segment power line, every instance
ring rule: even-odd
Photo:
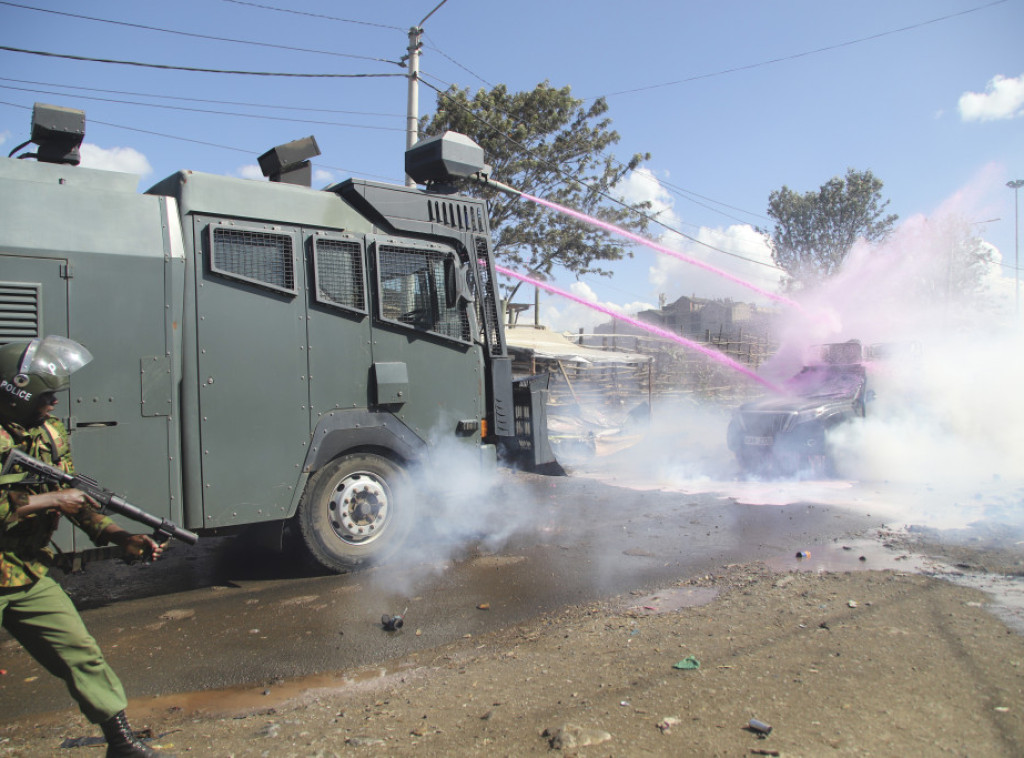
[[[128,126],[94,119],[90,119],[90,123],[152,136],[236,152],[244,153],[250,157],[262,154],[262,150],[258,151],[196,139]],[[394,177],[387,177],[319,163],[318,167],[338,172],[344,175],[361,176],[394,182]],[[23,105],[0,100],[0,104],[23,110],[33,110],[30,106]]]
[[[369,116],[374,117],[405,118],[405,114],[368,112],[321,108],[306,106],[291,106],[218,99],[187,98],[185,97],[132,91],[114,90],[90,87],[67,85],[56,83],[0,77],[0,81],[4,81],[52,87],[59,87],[65,89],[126,95],[187,102],[210,103],[281,110],[305,111],[310,112]]]
[[[757,265],[782,271],[778,266],[760,261],[716,247],[684,233],[650,215],[637,210],[626,203],[604,192],[598,190],[579,179],[565,173],[559,166],[540,159],[527,147],[496,127],[486,121],[443,91],[423,79],[424,84],[434,90],[442,97],[448,100],[491,129],[508,142],[545,165],[558,175],[577,184],[591,192],[639,216],[655,223],[687,240],[717,252]]]
[[[131,28],[177,35],[191,38],[263,47],[298,52],[310,53],[393,64],[401,67],[399,62],[386,59],[338,52],[304,48],[249,40],[222,37],[151,26],[136,23],[107,19],[62,11],[46,9],[15,3],[8,0],[0,0],[0,4],[21,9]]]
[[[983,10],[1006,2],[1009,0],[995,0],[984,5],[894,29],[823,47],[759,62],[694,76],[678,80],[609,93],[599,97],[608,97],[645,91],[677,85],[776,64],[835,50],[909,31]]]
[[[72,60],[122,65],[168,70],[173,70],[206,73],[271,77],[316,78],[371,78],[406,77],[402,73],[353,74],[309,73],[261,72],[256,71],[216,69],[197,67],[191,67],[91,57],[32,50],[0,45],[0,50],[49,57]]]
[[[400,27],[358,20],[343,18],[291,9],[272,6],[241,0],[223,0],[226,2],[268,10],[283,13],[287,13],[321,19],[345,23],[364,25],[374,27],[400,31],[404,31]]]
[[[406,128],[355,124],[259,114],[252,114],[197,108],[193,108],[155,103],[146,103],[84,95],[74,95],[81,99],[94,101],[154,108],[186,112],[201,113],[213,115],[233,116],[251,119],[269,120],[339,127],[405,132]],[[23,88],[6,85],[0,85],[0,89],[61,96],[68,96],[64,93],[45,90]]]

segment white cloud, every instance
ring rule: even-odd
[[[129,147],[117,147],[105,149],[89,143],[82,143],[80,150],[82,167],[136,174],[143,177],[149,175],[153,170],[145,156],[134,149]]]
[[[651,202],[651,209],[648,214],[669,226],[677,226],[680,222],[673,209],[674,201],[671,195],[661,184],[652,171],[645,167],[641,167],[627,175],[616,188],[622,201],[631,204],[643,202]]]
[[[640,311],[656,307],[648,303],[635,302],[624,305],[600,301],[596,293],[586,282],[572,282],[568,289],[570,294],[590,304],[589,306],[557,295],[544,296],[541,302],[541,323],[553,331],[576,331],[581,328],[590,331],[597,325],[608,322],[613,317],[610,312],[625,315],[634,315]],[[526,312],[520,318],[532,319],[532,312]]]
[[[335,176],[332,172],[322,169],[314,169],[313,173],[312,184],[315,187],[325,187],[336,182]]]
[[[257,164],[248,164],[237,169],[237,175],[242,178],[257,180],[264,180],[265,178],[259,165]]]
[[[4,145],[10,137],[11,135],[9,131],[0,132],[0,146]]]
[[[746,283],[773,294],[778,292],[781,272],[774,268],[769,249],[763,237],[750,225],[738,224],[723,228],[702,227],[696,236],[701,244],[673,235],[666,235],[662,240],[663,245],[689,258],[712,266],[724,275],[698,267],[692,263],[660,253],[649,270],[649,279],[653,287],[670,302],[683,295],[707,298],[730,298],[737,301],[767,303],[769,298],[740,283]]]
[[[964,93],[959,100],[959,110],[963,121],[984,121],[1015,118],[1024,114],[1024,74],[1016,78],[1008,78],[998,74],[988,82],[984,93],[970,92]]]

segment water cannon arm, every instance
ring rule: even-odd
[[[469,179],[482,185],[516,197],[522,197],[522,192],[510,186],[491,178],[489,173],[490,167],[486,167],[485,169],[469,176]]]

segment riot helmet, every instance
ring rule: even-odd
[[[92,360],[92,354],[79,343],[61,336],[52,335],[26,342],[11,343],[0,348],[0,420],[13,422],[25,426],[40,422],[40,407],[51,399],[47,394],[65,389],[69,386],[71,374]]]

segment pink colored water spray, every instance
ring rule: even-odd
[[[741,373],[777,393],[782,393],[781,389],[757,374],[747,367],[712,349],[674,333],[618,313],[613,310],[586,300],[546,283],[496,265],[495,270],[500,273],[565,298],[666,339],[673,341],[685,347],[698,351],[714,361]]]
[[[518,193],[522,198],[572,217],[601,229],[624,237],[632,241],[716,274],[772,300],[773,300],[801,310],[801,305],[791,299],[766,290],[704,262],[685,255],[629,231],[553,202],[524,193]]]

